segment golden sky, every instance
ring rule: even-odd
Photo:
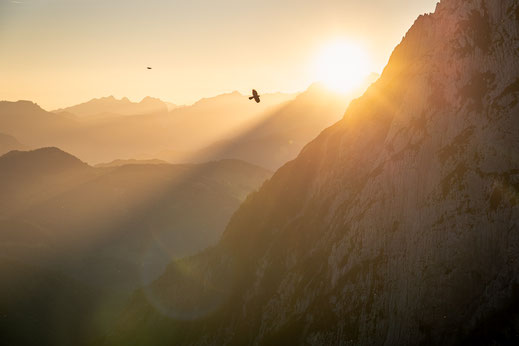
[[[245,94],[253,87],[263,92],[288,92],[301,91],[318,78],[312,65],[329,41],[346,40],[363,49],[369,60],[369,69],[380,73],[393,49],[419,14],[433,11],[437,0],[273,0],[251,1],[223,0],[103,0],[0,0],[0,100],[29,99],[50,110],[83,102],[91,98],[112,95],[138,101],[149,95],[178,104],[189,104],[201,98],[237,90]]]

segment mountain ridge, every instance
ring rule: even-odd
[[[239,132],[244,126],[260,116],[265,111],[274,109],[293,96],[281,94],[266,99],[260,104],[253,104],[245,97],[235,93],[205,100],[195,105],[175,108],[169,111],[165,109],[157,113],[121,115],[113,113],[104,113],[92,116],[78,116],[68,111],[56,113],[48,112],[35,104],[27,101],[15,102],[4,101],[0,103],[0,131],[13,136],[30,148],[57,146],[73,154],[90,163],[108,162],[117,159],[139,158],[144,159],[164,159],[176,163],[189,162],[190,153],[230,134]],[[169,151],[178,153],[170,157],[158,156]],[[211,126],[201,126],[201,124],[211,124]]]
[[[2,133],[0,133],[0,155],[2,155],[12,150],[21,150],[26,149],[25,145],[24,145],[18,141],[15,137],[8,134]]]
[[[126,97],[124,97],[119,100],[112,96],[97,98],[69,107],[62,108],[52,111],[54,113],[61,113],[65,112],[74,114],[80,117],[85,117],[100,116],[104,114],[131,115],[155,113],[166,113],[171,109],[171,105],[159,99],[148,96],[144,97],[140,102],[132,102]]]

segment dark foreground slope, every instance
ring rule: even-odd
[[[347,110],[345,117],[304,148],[297,159],[285,165],[235,213],[218,247],[199,256],[172,264],[164,276],[132,300],[116,331],[106,340],[108,344],[228,344],[394,345],[483,343],[504,344],[518,342],[519,242],[519,5],[518,1],[442,0],[434,14],[420,17],[394,52],[380,79]]]
[[[55,271],[0,257],[0,275],[2,282],[0,289],[0,341],[2,345],[40,345],[44,346],[65,345],[76,345],[94,343],[95,328],[102,322],[93,320],[97,295],[95,291],[63,274]],[[98,319],[104,317],[97,315]]]

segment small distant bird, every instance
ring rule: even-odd
[[[256,102],[257,103],[261,102],[260,101],[260,97],[258,93],[254,88],[252,91],[252,95],[254,96],[249,97],[249,101],[250,100],[254,99]]]
[[[151,70],[153,68],[151,67],[147,67],[148,70]]]

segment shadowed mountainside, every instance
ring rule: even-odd
[[[71,114],[67,113],[56,114],[45,111],[37,105],[29,101],[20,101],[16,102],[0,101],[0,131],[14,137],[19,141],[30,147],[36,147],[45,146],[49,143],[55,142],[59,143],[68,139],[71,135],[73,136],[78,126],[77,120]]]
[[[3,155],[8,152],[14,150],[22,150],[26,149],[24,145],[18,141],[15,137],[2,133],[0,133],[0,155]]]
[[[92,320],[104,316],[94,316],[92,307],[96,305],[96,299],[97,291],[67,276],[52,270],[8,259],[0,255],[0,277],[2,281],[0,288],[0,329],[2,344],[7,345],[80,345],[95,342],[88,337],[100,332],[94,327],[101,322]]]
[[[103,168],[95,168],[56,148],[45,148],[27,152],[12,151],[0,158],[0,280],[4,283],[0,289],[0,315],[2,340],[19,345],[28,344],[63,345],[93,343],[116,321],[114,315],[134,289],[146,284],[162,273],[166,265],[176,258],[195,253],[217,242],[230,216],[249,193],[259,187],[272,173],[264,169],[238,160],[226,160],[195,165],[149,164],[126,165]],[[28,327],[32,333],[25,333]]]
[[[172,258],[188,255],[216,243],[231,214],[245,198],[247,194],[257,188],[271,174],[267,170],[236,160],[226,160],[197,165],[150,164],[146,165],[127,165],[104,168],[95,168],[56,148],[46,148],[28,152],[13,151],[0,158],[0,186],[3,192],[0,198],[0,223],[3,254],[13,254],[14,258],[23,259],[26,254],[31,262],[35,257],[62,259],[63,251],[74,254],[74,258],[68,258],[67,263],[92,258],[97,261],[101,257],[130,262],[136,267],[146,265],[147,280],[157,275]],[[96,271],[74,273],[74,265],[71,272],[79,278],[83,275],[95,277]],[[34,245],[33,240],[37,242],[42,254],[27,250]],[[107,285],[106,279],[97,280],[102,285]]]
[[[392,55],[380,79],[350,105],[343,119],[323,132],[302,150],[297,159],[284,165],[257,193],[252,194],[233,216],[218,246],[194,257],[173,263],[162,277],[133,297],[115,332],[105,339],[107,344],[264,345],[299,344],[324,345],[517,344],[519,313],[519,151],[519,2],[511,0],[441,0],[434,14],[420,16]]]

